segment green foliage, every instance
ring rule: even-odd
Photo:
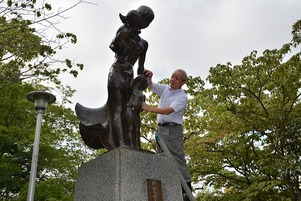
[[[257,200],[286,200],[299,201],[301,197],[300,183],[301,145],[300,115],[301,63],[301,53],[299,52],[289,57],[293,43],[283,45],[281,49],[265,50],[262,56],[258,56],[256,50],[242,60],[242,64],[233,66],[230,62],[224,65],[220,64],[210,70],[210,74],[207,79],[212,87],[204,90],[199,94],[202,98],[200,102],[201,107],[204,111],[201,120],[204,126],[203,135],[195,139],[193,146],[194,151],[190,161],[194,181],[202,181],[205,186],[209,186],[218,193],[221,200]],[[300,33],[299,29],[293,33]],[[222,190],[222,194],[217,191]]]
[[[73,200],[74,184],[78,168],[83,162],[89,160],[91,151],[83,143],[77,130],[78,124],[77,118],[72,110],[61,105],[54,104],[48,107],[43,116],[44,120],[42,125],[37,176],[36,192],[35,193],[36,200]],[[0,173],[0,200],[26,200],[29,176],[36,122],[36,114],[33,103],[29,102],[26,98],[27,93],[37,89],[26,83],[14,83],[0,90]],[[66,90],[66,95],[72,95],[71,91]],[[46,89],[48,88],[39,85],[39,89]]]
[[[301,20],[298,20],[297,22],[293,24],[292,29],[292,33],[293,37],[292,42],[294,47],[295,47],[300,44],[301,44]]]
[[[35,192],[35,200],[56,201],[70,201],[74,200],[73,197],[74,187],[75,189],[74,182],[69,181],[64,178],[49,178],[46,180],[41,181],[36,185]],[[16,200],[21,201],[26,200],[28,186],[26,185]]]
[[[300,20],[294,24],[292,33],[293,37],[292,43],[285,44],[279,49],[265,50],[262,55],[258,55],[256,50],[252,52],[242,60],[241,64],[233,66],[230,62],[226,64],[219,64],[211,68],[207,80],[211,87],[204,88],[204,82],[198,77],[190,78],[185,89],[189,99],[185,117],[184,130],[185,134],[185,145],[189,168],[194,183],[198,183],[197,187],[197,200],[222,201],[226,200],[237,201],[301,201],[301,195],[301,120],[300,116],[301,110],[300,98],[301,94],[301,52],[292,48],[300,44]],[[149,148],[155,146],[154,141],[151,140],[154,136],[156,126],[155,115],[142,113],[142,132],[145,138],[150,139],[151,145],[145,146]],[[146,100],[153,105],[158,105],[158,97],[152,94]],[[162,83],[168,83],[165,78]]]
[[[0,2],[0,104],[0,200],[26,200],[28,186],[33,144],[35,131],[36,115],[33,104],[25,99],[28,92],[36,90],[52,90],[48,87],[41,85],[42,81],[46,81],[60,91],[61,97],[60,103],[51,105],[44,114],[44,119],[41,133],[35,200],[73,200],[74,186],[75,179],[79,165],[90,158],[94,153],[84,145],[78,132],[78,121],[72,110],[64,107],[75,91],[68,86],[64,86],[58,76],[63,73],[68,73],[76,77],[79,71],[83,69],[83,64],[76,64],[70,59],[60,59],[55,57],[57,50],[61,49],[68,43],[77,43],[77,36],[72,33],[66,33],[56,27],[57,22],[53,22],[57,17],[64,18],[63,13],[82,2],[78,1],[75,5],[65,10],[61,9],[56,12],[52,11],[52,5],[45,2],[39,3],[35,0],[9,0]],[[54,68],[52,64],[60,64],[65,63],[65,67]],[[56,36],[49,35],[54,29]]]
[[[19,81],[36,79],[40,81],[45,80],[49,81],[58,86],[61,84],[59,77],[59,75],[65,72],[77,77],[79,71],[83,69],[83,64],[76,63],[69,59],[60,59],[55,56],[58,49],[62,49],[67,43],[71,43],[75,44],[77,42],[77,38],[75,34],[66,32],[66,33],[56,27],[56,23],[52,21],[58,17],[63,17],[62,14],[71,8],[60,10],[56,12],[52,11],[52,6],[48,3],[39,4],[34,0],[29,0],[13,1],[9,0],[0,2],[0,7],[2,11],[0,17],[0,68],[4,69],[0,75],[0,80],[5,81],[0,87],[0,89],[8,85]],[[67,67],[53,68],[53,64],[60,64],[65,63]],[[48,34],[54,30],[54,34],[58,32],[56,37]],[[80,1],[72,7],[82,2]]]

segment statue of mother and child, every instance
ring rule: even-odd
[[[146,54],[148,47],[148,42],[140,37],[141,29],[147,28],[154,18],[154,14],[151,8],[143,5],[136,10],[129,11],[126,16],[118,14],[123,24],[118,30],[115,37],[111,43],[110,48],[115,54],[115,60],[109,71],[107,88],[108,90],[108,98],[106,104],[99,108],[87,108],[78,103],[76,104],[75,109],[77,115],[80,121],[80,133],[85,144],[92,148],[98,149],[103,148],[110,150],[120,147],[127,147],[137,149],[141,149],[140,144],[140,119],[141,105],[145,98],[142,91],[146,89],[148,85],[147,80],[143,73]],[[137,77],[134,79],[133,67],[138,59]]]

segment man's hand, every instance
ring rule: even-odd
[[[153,75],[152,71],[151,71],[147,69],[145,69],[144,72],[145,76],[146,74],[147,79],[151,80]]]
[[[148,109],[147,111],[148,105],[144,102],[142,102],[141,108],[146,111],[149,112]]]
[[[144,69],[144,71],[143,72],[146,77],[148,81],[148,87],[151,88],[152,88],[152,78],[153,74],[152,71],[148,70],[149,69]]]

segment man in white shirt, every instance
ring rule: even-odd
[[[148,86],[152,91],[160,96],[159,107],[154,107],[146,103],[142,103],[142,109],[148,112],[157,113],[157,118],[158,126],[157,130],[161,135],[164,141],[170,152],[177,161],[178,167],[188,185],[191,190],[191,178],[186,163],[183,142],[183,134],[182,127],[184,110],[185,110],[187,103],[187,96],[182,89],[182,87],[185,83],[187,79],[187,75],[185,71],[181,69],[175,70],[172,75],[170,81],[170,85],[154,83],[152,80],[153,73],[149,70],[145,69],[143,73],[147,76],[148,82]],[[157,152],[162,152],[161,148],[157,145]]]

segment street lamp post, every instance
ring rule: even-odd
[[[34,194],[36,178],[37,168],[38,159],[39,145],[41,128],[43,115],[44,110],[46,109],[48,104],[53,104],[56,100],[55,96],[50,93],[43,91],[34,91],[27,94],[27,99],[35,104],[35,109],[37,113],[37,118],[35,136],[33,150],[30,175],[29,185],[27,197],[27,201],[33,201],[34,199]]]

